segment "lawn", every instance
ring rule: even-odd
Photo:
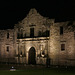
[[[0,75],[75,75],[75,69],[69,68],[70,69],[62,68],[64,69],[54,68],[45,68],[41,69],[32,69],[18,70],[14,71],[4,70],[0,70]]]

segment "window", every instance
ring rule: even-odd
[[[63,33],[63,27],[61,25],[60,30],[60,35],[64,34]]]
[[[43,34],[43,36],[48,37],[49,37],[49,35],[50,31],[48,30],[46,30]]]
[[[9,46],[7,46],[7,52],[9,52]]]
[[[34,37],[34,28],[30,28],[30,37]]]
[[[65,49],[65,44],[61,44],[61,51],[64,51]]]
[[[23,33],[21,33],[21,38],[23,38]]]
[[[40,30],[38,33],[38,36],[42,36],[42,34]]]
[[[7,33],[7,40],[9,37],[9,33]]]

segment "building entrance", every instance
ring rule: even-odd
[[[36,63],[36,52],[34,47],[31,47],[29,51],[28,60],[28,64],[32,64],[35,65]]]

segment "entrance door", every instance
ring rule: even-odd
[[[36,55],[35,48],[33,47],[31,47],[29,51],[28,62],[30,64],[36,64]]]

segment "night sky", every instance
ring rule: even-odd
[[[75,20],[75,1],[69,0],[71,1],[67,0],[68,1],[64,0],[39,0],[41,1],[37,0],[33,1],[34,0],[0,0],[0,29],[13,28],[14,24],[18,23],[20,21],[25,18],[31,8],[36,8],[36,9],[42,16],[51,18],[55,18],[57,22],[61,21],[74,20]]]

